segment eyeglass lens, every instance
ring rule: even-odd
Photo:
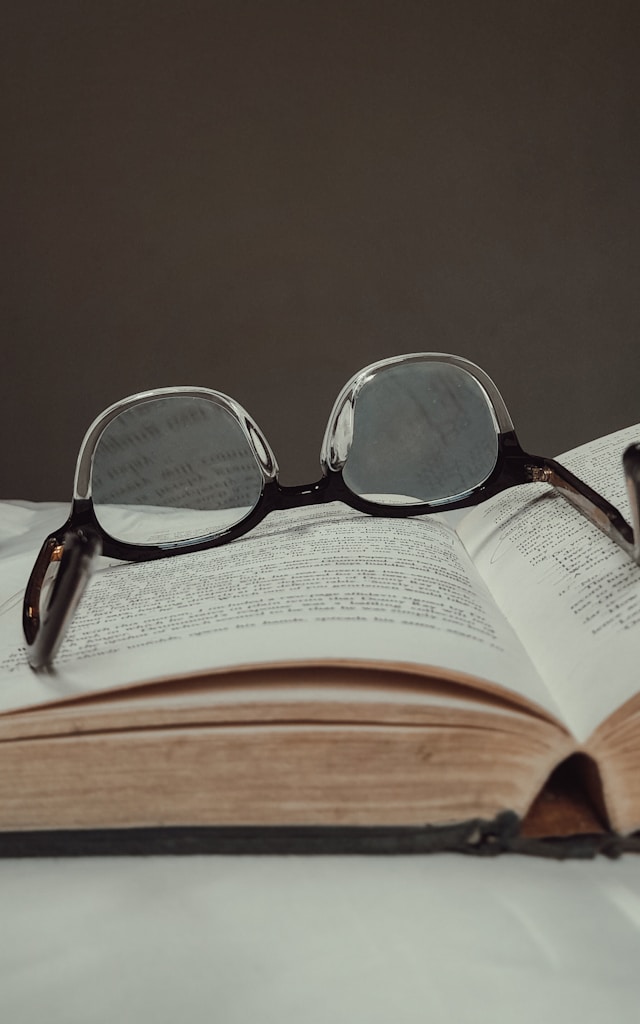
[[[383,504],[435,503],[462,496],[486,480],[496,465],[498,453],[498,431],[492,407],[482,386],[472,375],[458,366],[436,361],[416,361],[383,368],[366,381],[356,396],[352,443],[343,472],[344,480],[352,491]]]
[[[130,543],[149,544],[192,539],[222,532],[242,520],[257,504],[262,490],[262,475],[245,434],[231,413],[214,402],[195,396],[171,395],[125,409],[107,426],[96,447],[92,473],[93,497],[97,519],[106,531],[116,539]]]

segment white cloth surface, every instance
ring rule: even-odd
[[[507,1024],[637,1022],[640,1011],[640,858],[559,863],[513,856],[481,861],[454,855],[406,857],[169,857],[68,860],[17,860],[0,862],[0,1020],[17,1024],[147,1024],[212,1024],[322,1024],[424,1024]]]

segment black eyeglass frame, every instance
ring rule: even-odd
[[[89,578],[95,558],[100,554],[113,559],[136,562],[205,550],[228,543],[248,533],[271,512],[337,501],[371,516],[396,519],[472,507],[513,486],[537,481],[550,484],[640,564],[638,517],[640,485],[640,444],[626,450],[623,462],[630,493],[636,535],[617,508],[555,460],[523,451],[503,399],[494,382],[481,368],[461,357],[443,353],[418,353],[384,359],[354,374],[337,397],[325,432],[321,452],[322,478],[308,485],[280,485],[278,465],[274,453],[259,427],[238,403],[220,392],[198,387],[161,388],[133,395],[110,406],[92,423],[83,440],[76,465],[73,496],[69,518],[45,539],[28,581],[23,606],[23,624],[29,662],[35,670],[50,667]],[[170,396],[200,398],[217,404],[233,416],[244,433],[262,475],[261,495],[246,517],[225,530],[197,538],[144,545],[121,541],[110,535],[98,521],[93,503],[91,474],[95,450],[104,431],[114,419],[127,409]],[[497,458],[493,470],[483,482],[460,495],[430,503],[380,504],[356,494],[346,483],[342,475],[353,436],[354,412],[360,390],[389,367],[414,362],[442,362],[458,367],[470,374],[482,388],[494,417],[497,439]],[[41,597],[46,581],[55,572],[55,577],[45,611],[40,611]]]

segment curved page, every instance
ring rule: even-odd
[[[531,658],[562,709],[563,718],[577,739],[584,742],[598,725],[638,691],[638,651],[640,647],[640,567],[614,543],[546,484],[531,484],[512,489],[468,514],[458,531],[501,609],[516,630]],[[626,517],[630,514],[620,458],[628,445],[640,437],[640,427],[632,427],[582,446],[559,460],[613,502]]]
[[[482,689],[503,688],[553,718],[559,709],[479,576],[453,529],[429,516],[410,520],[370,518],[336,503],[271,515],[254,533],[227,546],[197,554],[105,568],[94,575],[59,654],[54,674],[40,676],[28,670],[20,637],[19,608],[0,618],[0,709],[9,710],[146,681],[241,666],[335,661],[402,664],[412,669],[473,678]]]

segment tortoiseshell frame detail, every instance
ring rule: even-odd
[[[93,560],[100,553],[107,557],[136,562],[209,549],[235,540],[255,528],[266,516],[275,511],[337,501],[366,514],[386,518],[417,516],[475,506],[512,486],[537,481],[549,483],[638,562],[640,558],[633,530],[614,506],[554,460],[526,453],[521,447],[501,394],[485,372],[461,357],[440,353],[418,353],[377,362],[357,373],[339,394],[328,422],[321,453],[322,478],[311,484],[288,486],[279,484],[276,458],[259,428],[239,404],[220,393],[201,388],[169,388],[140,393],[116,403],[99,416],[86,433],[78,458],[71,511],[68,520],[44,541],[28,582],[23,607],[23,624],[30,665],[38,669],[50,666],[89,577]],[[241,521],[225,531],[191,541],[177,541],[154,545],[139,545],[122,542],[107,534],[96,518],[91,492],[91,470],[94,453],[102,432],[115,417],[132,406],[171,395],[200,397],[215,402],[234,416],[244,432],[263,477],[261,496],[252,511]],[[357,495],[345,483],[342,472],[353,436],[353,415],[359,391],[376,375],[392,365],[433,360],[458,366],[472,375],[484,391],[495,418],[498,447],[496,465],[486,481],[455,499],[429,504],[381,505]],[[640,486],[640,445],[625,454],[627,478],[636,480],[632,508],[637,509]],[[40,598],[46,576],[55,560],[60,568],[45,612],[41,615]]]

